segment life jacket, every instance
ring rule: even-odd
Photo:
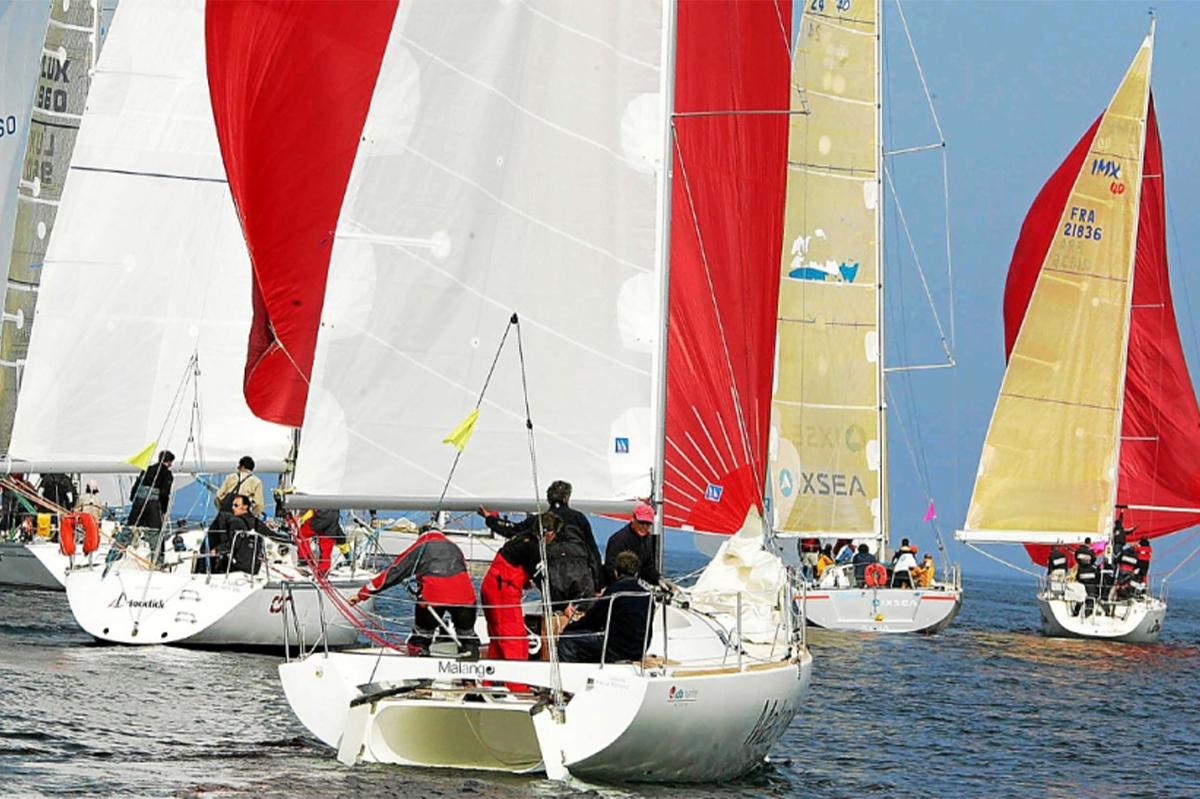
[[[1150,562],[1152,555],[1152,551],[1150,545],[1137,545],[1134,550],[1138,562],[1147,564]]]
[[[1121,551],[1119,561],[1119,568],[1122,573],[1134,571],[1137,567],[1139,558],[1137,553],[1134,547],[1126,547]]]
[[[593,597],[597,592],[589,548],[580,530],[573,525],[568,524],[558,531],[546,547],[546,567],[550,585],[551,598],[554,603],[564,603]]]
[[[1065,555],[1060,554],[1049,557],[1048,566],[1049,571],[1064,570],[1067,568],[1067,559]]]
[[[1076,580],[1081,583],[1088,584],[1094,584],[1097,580],[1098,574],[1096,568],[1091,564],[1079,563],[1076,574]]]

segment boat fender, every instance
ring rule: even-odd
[[[82,549],[84,555],[89,555],[97,551],[100,545],[100,536],[99,525],[94,516],[89,513],[79,513],[73,514],[83,526],[84,530]]]
[[[866,587],[882,587],[886,585],[887,581],[887,572],[886,567],[879,563],[874,563],[867,566],[864,575],[864,579]]]
[[[72,557],[75,553],[76,549],[75,530],[75,514],[66,514],[61,518],[59,536],[59,546],[61,554],[67,557]]]

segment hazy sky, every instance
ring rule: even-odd
[[[919,421],[930,486],[946,538],[963,521],[984,436],[1003,372],[1002,294],[1009,259],[1022,221],[1036,193],[1110,99],[1149,27],[1148,4],[1135,2],[943,2],[911,0],[903,6],[948,144],[957,336],[957,370],[910,375],[911,393],[890,379],[893,414]],[[1195,379],[1200,353],[1193,316],[1200,308],[1200,282],[1195,273],[1200,237],[1194,223],[1200,211],[1200,169],[1194,144],[1200,125],[1200,2],[1156,2],[1157,25],[1153,86],[1164,149],[1172,284],[1182,338]],[[934,286],[943,323],[948,322],[939,155],[904,156],[891,165],[900,183],[905,213],[920,241],[920,255]],[[938,341],[903,240],[892,234],[887,240],[889,361],[927,362],[939,356]],[[885,4],[886,81],[885,102],[890,149],[933,141],[935,137],[893,0]],[[922,521],[925,491],[917,477],[896,424],[890,430],[893,536],[914,536],[924,548],[932,545],[933,533]],[[1200,542],[1195,530],[1166,539],[1156,547],[1163,561],[1178,560]],[[969,575],[1003,568],[947,540]],[[1026,564],[1018,548],[998,547],[991,550]],[[1181,571],[1180,578],[1200,567],[1200,557]]]

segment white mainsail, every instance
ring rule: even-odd
[[[662,198],[655,171],[662,152],[662,11],[659,3],[455,4],[408,0],[400,3],[337,228],[296,476],[297,490],[314,495],[406,497],[417,505],[437,503],[456,451],[442,441],[474,407],[511,314],[519,313],[541,475],[570,477],[576,504],[649,495],[654,447],[653,412],[660,305],[656,215]],[[482,404],[480,417],[447,496],[532,498],[519,353],[510,335]]]
[[[119,465],[151,443],[204,461],[195,468],[222,468],[248,452],[267,467],[282,463],[291,445],[291,430],[253,418],[241,394],[242,367],[250,321],[250,266],[225,178],[209,101],[205,67],[204,5],[183,0],[122,0],[95,76],[48,254],[10,454],[40,464],[86,463]]]

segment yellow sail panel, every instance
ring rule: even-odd
[[[1104,533],[1111,527],[1115,492],[1120,409],[1136,230],[1152,48],[1149,37],[1138,53],[1104,115],[1064,208],[1039,274],[1002,383],[1000,395],[986,439],[967,517],[967,531],[1044,531]]]
[[[789,167],[779,312],[776,383],[773,406],[773,493],[776,529],[794,533],[872,534],[880,530],[880,409],[878,311],[878,252],[876,3],[872,0],[827,0],[822,4],[806,4],[799,31],[793,69],[793,113],[789,144]]]

